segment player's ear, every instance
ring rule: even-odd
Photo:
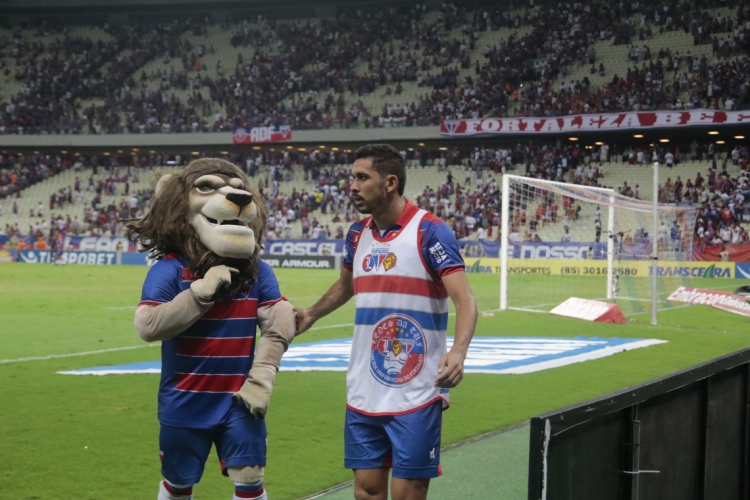
[[[398,177],[395,175],[391,174],[386,176],[385,181],[386,190],[389,192],[394,191],[398,192],[398,183],[399,185]]]

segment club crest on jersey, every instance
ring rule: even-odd
[[[396,255],[387,248],[373,248],[370,254],[366,255],[361,266],[365,272],[369,272],[373,270],[378,271],[382,265],[385,271],[392,269],[396,265],[397,259]]]
[[[384,318],[375,326],[372,336],[370,367],[371,374],[380,382],[386,386],[395,387],[405,386],[413,381],[423,369],[425,364],[427,347],[424,333],[416,321],[411,317],[401,314],[393,314]]]

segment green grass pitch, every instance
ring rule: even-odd
[[[144,346],[133,330],[133,313],[147,269],[137,267],[0,264],[0,402],[0,499],[61,499],[92,500],[156,498],[159,474],[156,408],[158,375],[102,376],[62,376],[55,371],[159,359],[159,348]],[[659,338],[670,342],[600,359],[525,375],[468,375],[451,396],[451,409],[445,413],[443,445],[526,420],[533,415],[617,390],[750,346],[748,318],[700,306],[660,312],[660,326],[650,326],[650,315],[633,315],[627,325],[595,324],[547,315],[511,311],[479,318],[476,335],[575,337],[580,336]],[[297,499],[350,479],[352,474],[343,468],[343,423],[345,404],[345,374],[340,372],[280,372],[268,416],[269,448],[266,485],[273,500]],[[312,270],[278,270],[282,293],[295,304],[308,306],[336,279],[337,272]],[[296,342],[305,342],[349,336],[353,322],[352,302],[322,320]],[[232,484],[221,475],[213,454],[195,494],[198,500],[231,499]],[[469,276],[480,311],[498,308],[498,275],[475,275]],[[14,361],[23,358],[46,357],[102,350],[90,355]],[[694,284],[707,289],[720,284],[714,279]],[[723,290],[744,283],[721,280]]]

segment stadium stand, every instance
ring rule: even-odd
[[[750,100],[750,5],[737,1],[717,2],[649,2],[564,4],[548,1],[491,6],[444,3],[435,11],[419,3],[365,12],[352,8],[340,9],[335,16],[286,20],[262,16],[214,21],[210,16],[151,23],[139,22],[68,26],[46,23],[0,28],[0,134],[124,134],[226,132],[239,127],[289,124],[294,129],[319,129],[433,126],[448,118],[562,115],[576,113],[704,107],[726,110],[745,108]],[[712,143],[646,146],[636,141],[578,146],[547,138],[533,143],[447,146],[433,142],[401,151],[409,163],[407,197],[450,221],[460,238],[497,238],[500,180],[504,172],[613,188],[624,195],[652,199],[649,165],[656,159],[665,167],[659,197],[662,202],[701,204],[711,213],[730,206],[733,222],[747,220],[746,147]],[[122,234],[122,219],[141,215],[147,207],[154,176],[166,169],[179,168],[202,153],[128,155],[129,154],[5,153],[0,157],[0,228],[7,234],[41,233],[51,238],[55,228],[74,233]],[[243,167],[265,195],[271,216],[269,237],[336,237],[357,216],[346,198],[352,150],[286,146],[278,151],[265,149],[221,155]],[[570,229],[575,238],[590,239],[590,213]],[[715,231],[724,223],[712,220]]]
[[[585,4],[536,3],[532,6],[474,7],[444,3],[438,11],[427,10],[426,5],[395,7],[372,13],[345,11],[332,18],[278,21],[265,18],[217,23],[208,18],[159,24],[105,25],[50,29],[22,27],[0,30],[0,68],[3,72],[0,133],[157,133],[231,130],[239,126],[290,124],[293,129],[433,125],[447,118],[524,115],[560,115],[584,112],[701,107],[736,109],[747,104],[750,87],[748,5],[735,0],[718,7],[660,1],[646,4],[590,2]]]
[[[713,143],[682,145],[686,153],[673,154],[681,148],[656,145],[646,150],[604,144],[588,149],[558,143],[509,147],[446,148],[402,150],[408,164],[406,197],[448,221],[460,239],[498,240],[501,182],[504,172],[566,182],[612,188],[623,195],[648,200],[653,198],[651,165],[654,158],[661,163],[660,201],[703,207],[703,232],[697,234],[708,244],[721,244],[721,238],[728,235],[730,242],[747,240],[742,224],[750,221],[750,186],[747,173],[748,149],[740,143],[720,152]],[[138,154],[131,156],[53,158],[45,155],[1,159],[6,168],[0,181],[1,225],[4,233],[52,238],[58,229],[68,234],[123,235],[122,220],[142,215],[147,208],[156,176],[184,166],[193,156]],[[270,216],[267,237],[310,237],[318,239],[342,237],[349,224],[360,217],[349,201],[348,190],[352,151],[302,151],[298,149],[275,152],[265,151],[223,156],[244,168],[264,195]],[[594,230],[594,213],[589,210],[570,216],[570,231],[573,241],[590,241]],[[556,232],[545,226],[532,227],[529,223],[539,206],[525,207],[529,219],[523,225],[523,237],[548,241]],[[724,228],[732,228],[734,234],[721,234]],[[722,211],[728,207],[731,216]]]

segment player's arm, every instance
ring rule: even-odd
[[[341,270],[339,279],[335,282],[313,306],[309,308],[295,307],[297,326],[296,333],[298,335],[309,329],[317,320],[329,314],[349,301],[353,295],[353,282],[352,271],[344,267]]]
[[[442,277],[442,281],[456,309],[456,320],[454,341],[451,350],[441,358],[438,369],[438,375],[434,386],[446,388],[456,387],[462,379],[464,371],[464,362],[475,330],[478,314],[475,300],[464,271],[457,271]]]
[[[135,313],[135,328],[141,338],[147,342],[166,340],[179,335],[193,324],[212,307],[214,294],[225,285],[231,282],[231,273],[238,270],[221,265],[211,268],[203,278],[193,282],[190,289],[181,292],[168,301],[161,303],[141,303]]]

